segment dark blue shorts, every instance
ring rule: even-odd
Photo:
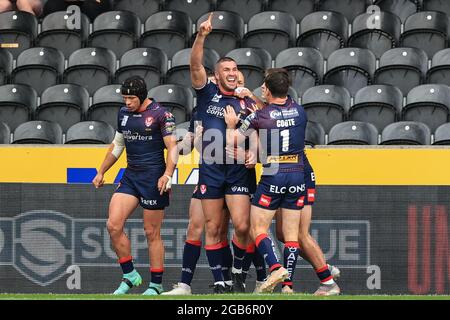
[[[305,171],[295,171],[293,172],[279,172],[274,175],[263,175],[260,180],[255,194],[252,200],[252,205],[265,209],[271,210],[275,210],[279,208],[291,209],[298,210],[302,209],[305,203],[306,194],[305,177]]]
[[[315,200],[315,189],[316,191],[315,175],[313,169],[309,163],[310,162],[305,162],[304,172],[305,176],[306,194],[304,205],[313,205]]]
[[[226,194],[231,195],[243,194],[248,195],[250,194],[249,175],[249,170],[243,165],[219,164],[200,164],[199,169],[199,178],[197,194],[197,199],[217,199],[224,198]]]
[[[157,167],[144,170],[134,170],[126,169],[115,192],[124,193],[132,195],[139,199],[140,205],[143,209],[155,210],[159,210],[163,209],[169,205],[169,193],[165,192],[161,196],[157,186],[158,180],[164,173],[166,167]]]

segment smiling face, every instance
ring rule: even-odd
[[[233,61],[221,61],[216,66],[215,75],[218,82],[219,87],[222,91],[229,92],[233,91],[238,85],[238,71],[236,63]]]

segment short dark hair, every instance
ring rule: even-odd
[[[278,98],[283,98],[287,96],[289,88],[291,82],[289,73],[286,69],[282,68],[272,68],[266,70],[266,75],[264,81],[266,87],[271,93],[273,97]]]
[[[216,70],[219,64],[223,62],[235,62],[237,64],[235,60],[233,58],[225,56],[225,57],[220,58],[216,63],[215,66],[215,70]]]

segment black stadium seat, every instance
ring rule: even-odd
[[[192,32],[192,26],[193,22],[189,16],[184,12],[172,11],[162,11],[154,14],[145,21],[144,30],[143,34],[141,35],[140,46],[145,47],[154,47],[163,50],[167,55],[169,59],[172,59],[173,55],[180,50],[188,47],[191,40]]]
[[[148,93],[148,97],[153,99],[160,104],[168,109],[173,114],[175,118],[176,124],[188,121],[191,114],[194,106],[194,95],[190,89],[182,86],[176,85],[162,85],[157,87],[150,89]]]
[[[229,11],[237,13],[243,17],[245,23],[248,23],[251,18],[257,14],[263,11],[267,6],[268,0],[217,0],[216,10]]]
[[[311,13],[316,10],[316,0],[272,0],[268,2],[268,6],[267,11],[277,11],[286,12],[292,14],[299,24],[303,18],[307,15]]]
[[[347,113],[350,107],[351,101],[351,96],[347,89],[338,86],[330,85],[319,85],[306,90],[302,97],[302,104],[307,114],[308,120],[316,122],[321,124],[326,133],[336,124],[346,120]]]
[[[33,119],[37,104],[37,93],[33,88],[27,85],[15,84],[9,84],[0,86],[0,120],[6,123],[13,132],[18,125]]]
[[[57,122],[61,127],[64,133],[68,130],[69,127],[78,122],[83,121],[87,112],[89,105],[89,93],[85,88],[74,84],[61,84],[47,88],[43,93],[39,105],[36,110],[35,120],[43,120],[53,122]]]
[[[422,0],[421,7],[422,11],[439,11],[444,13],[448,16],[450,16],[450,2],[445,0]]]
[[[450,48],[446,48],[437,52],[432,58],[431,64],[431,68],[427,71],[426,78],[426,83],[443,84],[450,85]]]
[[[318,0],[318,10],[327,11],[331,11],[338,12],[344,15],[349,22],[353,21],[356,16],[362,13],[366,12],[366,7],[372,4],[372,0]]]
[[[292,98],[294,101],[298,102],[299,98],[299,97],[296,90],[291,86],[290,86],[288,90],[288,96]],[[261,86],[259,86],[252,91],[253,94],[261,100],[265,102],[265,99],[263,99],[262,94],[262,90]]]
[[[13,144],[62,144],[63,140],[62,130],[59,124],[57,123],[45,121],[30,121],[24,123],[20,125],[14,130],[13,139]]]
[[[11,77],[13,83],[22,84],[26,84],[34,88],[39,97],[45,89],[60,82],[64,69],[64,54],[57,49],[49,47],[34,47],[25,50],[18,55],[16,68],[12,72]]]
[[[380,133],[388,124],[395,122],[399,119],[403,102],[403,93],[396,87],[388,85],[370,85],[359,90],[354,97],[354,103],[351,107],[348,113],[348,120],[367,122],[374,124]]]
[[[433,145],[450,145],[450,122],[449,124],[448,122],[443,124],[436,129],[434,133],[434,140]]]
[[[310,121],[308,121],[306,126],[305,139],[305,144],[313,146],[318,145],[324,145],[325,143],[325,131],[321,124],[316,122]]]
[[[347,121],[345,122],[339,123],[332,127],[329,132],[328,137],[328,145],[378,145],[378,130],[373,124],[364,122],[354,121]]]
[[[101,121],[105,122],[109,124],[115,129],[117,129],[117,114],[121,107],[125,105],[121,92],[121,84],[112,84],[114,85],[109,85],[99,88],[94,94],[92,98],[92,103],[89,107],[87,115],[87,120]]]
[[[114,10],[125,10],[130,11],[136,14],[139,18],[142,23],[149,17],[160,10],[162,0],[114,0]]]
[[[129,77],[136,75],[141,76],[145,81],[148,89],[149,88],[160,85],[166,74],[168,60],[167,56],[164,52],[157,48],[147,47],[149,48],[135,48],[125,52],[120,61],[120,68],[115,73],[115,83],[121,83]]]
[[[85,121],[74,124],[67,131],[65,139],[65,144],[109,144],[113,141],[115,133],[115,129],[110,125],[104,122],[98,121]]]
[[[192,21],[196,21],[202,15],[213,10],[215,5],[214,5],[216,0],[163,0],[163,10],[167,10],[183,12],[189,16]]]
[[[9,80],[13,66],[13,57],[11,53],[5,49],[0,48],[0,86],[9,82]]]
[[[71,53],[85,46],[89,33],[89,26],[90,22],[88,17],[84,13],[79,12],[78,20],[69,20],[69,16],[66,11],[58,11],[49,14],[43,18],[41,25],[41,30],[36,39],[36,45],[44,47],[52,47],[61,51],[64,55],[67,60]]]
[[[0,43],[2,48],[5,48],[13,54],[15,60],[21,52],[33,46],[38,30],[38,20],[33,14],[23,11],[8,11],[0,13]]]
[[[399,121],[401,122],[396,122],[389,125],[384,128],[381,134],[381,145],[429,145],[431,142],[431,134],[430,130],[427,125],[419,122],[409,121]]]
[[[379,7],[383,11],[391,12],[397,15],[401,20],[403,24],[408,17],[418,11],[418,7],[420,6],[420,0],[375,0],[374,4]]]
[[[5,123],[4,122],[0,122],[0,144],[10,144],[11,140],[11,132],[9,126]]]

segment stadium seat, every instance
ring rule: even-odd
[[[431,134],[430,130],[427,125],[419,122],[407,121],[401,121],[390,124],[384,128],[381,134],[381,145],[429,145],[431,142]]]
[[[149,48],[135,48],[125,52],[120,61],[120,68],[115,73],[115,83],[121,83],[129,77],[136,75],[141,76],[145,81],[148,89],[149,88],[160,85],[167,71],[167,66],[168,60],[167,56],[164,52],[157,48],[147,47]]]
[[[376,5],[383,11],[394,13],[396,15],[401,19],[403,24],[409,16],[417,12],[420,4],[420,0],[375,0],[374,3]]]
[[[27,85],[15,84],[9,84],[0,86],[0,121],[6,123],[13,132],[18,125],[33,119],[37,104],[37,93],[33,88]]]
[[[41,25],[41,30],[36,39],[36,45],[43,47],[52,47],[61,51],[64,55],[65,59],[68,59],[71,53],[78,49],[85,47],[89,32],[89,26],[90,22],[88,17],[80,11],[79,14],[79,21],[75,23],[73,20],[69,20],[69,16],[66,11],[58,11],[49,14],[43,18]]]
[[[153,99],[169,110],[174,115],[176,124],[188,121],[193,109],[194,103],[194,95],[190,89],[182,86],[176,85],[162,85],[157,87],[150,89],[148,93],[148,97]]]
[[[305,144],[308,145],[312,146],[319,145],[324,145],[325,143],[325,131],[321,124],[316,122],[310,121],[308,121],[306,126],[305,139]]]
[[[49,47],[34,47],[25,50],[18,55],[16,67],[11,74],[11,82],[19,84],[26,84],[34,88],[39,97],[45,89],[59,83],[64,70],[64,54],[57,49]]]
[[[324,11],[317,12],[314,12],[305,16],[301,21],[300,26],[300,32],[296,42],[297,47],[312,47],[318,49],[323,55],[324,59],[328,59],[329,55],[336,50],[344,47],[347,41],[348,29],[348,20],[341,14],[336,12]]]
[[[11,53],[5,49],[0,48],[0,86],[5,84],[9,82],[10,77],[13,66],[13,57]]]
[[[354,121],[347,121],[345,122],[339,123],[332,127],[329,132],[328,137],[328,145],[378,145],[378,130],[373,124],[364,122]]]
[[[252,90],[262,85],[264,78],[266,69],[271,68],[272,57],[268,51],[264,49],[258,48],[238,48],[228,52],[226,56],[233,58],[236,62],[240,71],[244,74],[246,85],[246,87]]]
[[[288,90],[288,96],[289,96],[296,102],[298,102],[299,101],[299,97],[296,90],[291,86],[290,86]],[[262,101],[264,101],[266,100],[262,98],[262,89],[260,85],[251,92]]]
[[[192,86],[190,74],[190,60],[191,48],[187,48],[177,52],[173,57],[171,67],[167,72],[166,77],[166,84],[175,84],[191,88]],[[219,60],[220,56],[215,50],[206,48],[204,49],[203,64],[208,73],[214,71],[215,63]]]
[[[302,48],[298,47],[289,48],[282,51],[276,56],[275,63],[275,68],[284,68],[291,73],[292,87],[295,88],[299,96],[300,96],[309,88],[320,84],[323,76],[323,68],[324,62],[322,54],[317,49],[306,47]]]
[[[177,11],[184,12],[189,16],[192,21],[196,21],[201,16],[206,13],[214,10],[216,0],[163,0],[163,6],[164,10]]]
[[[5,123],[4,122],[0,122],[0,144],[10,144],[11,140],[11,132],[9,126]]]
[[[306,90],[302,97],[302,105],[306,112],[309,121],[317,122],[321,124],[326,133],[336,124],[346,120],[346,116],[351,104],[351,97],[349,91],[345,88],[332,85],[319,85]]]
[[[334,51],[329,57],[327,65],[327,71],[324,76],[323,81],[324,84],[331,84],[346,87],[352,96],[354,96],[358,90],[367,85],[371,84],[375,69],[376,63],[376,59],[374,54],[370,50],[361,48],[345,48]]]
[[[375,55],[377,59],[381,58],[382,54],[393,47],[397,47],[399,42],[401,29],[401,21],[395,14],[388,12],[378,12],[374,13],[365,13],[360,15],[355,18],[352,24],[352,33],[348,40],[347,46],[352,47],[357,47],[370,49]]]
[[[445,0],[422,0],[421,6],[421,10],[424,11],[439,11],[444,13],[448,16],[450,16],[450,2],[449,2]]]
[[[35,120],[43,120],[53,122],[57,122],[61,127],[63,132],[66,133],[69,127],[78,122],[83,121],[89,106],[89,93],[84,87],[73,84],[60,84],[48,88],[43,92],[40,103],[35,112]]]
[[[388,85],[370,85],[359,90],[354,97],[354,103],[350,108],[348,115],[348,119],[354,121],[369,122],[376,126],[380,133],[387,125],[396,121],[400,118],[401,110],[403,102],[403,93],[396,87]]]
[[[145,21],[144,32],[141,37],[140,45],[143,47],[154,47],[162,50],[167,54],[168,59],[172,59],[173,55],[180,50],[188,47],[191,40],[192,30],[192,21],[186,13],[174,11],[163,11],[154,14]]]
[[[430,69],[427,71],[426,78],[426,83],[437,84],[441,84],[450,85],[450,48],[446,48],[437,52],[432,58],[431,65]]]
[[[450,145],[450,123],[444,123],[435,130],[434,135],[434,140],[433,145]]]
[[[114,0],[114,10],[125,10],[130,11],[136,14],[139,18],[142,23],[149,17],[160,10],[161,2],[165,0]]]
[[[45,121],[28,121],[20,125],[14,130],[13,139],[13,144],[62,144],[63,138],[62,130],[59,124],[57,123]]]
[[[404,47],[415,47],[424,50],[430,58],[438,51],[447,47],[448,43],[448,30],[449,24],[447,15],[441,12],[427,11],[425,12],[419,12],[414,14],[407,18],[404,26],[404,30],[400,38],[400,44]]]
[[[414,121],[421,122],[427,125],[433,133],[440,125],[447,122],[450,111],[450,87],[445,85],[431,84],[426,84],[414,88],[408,93],[405,105],[402,110],[402,120],[407,121]]]
[[[64,83],[72,83],[84,86],[89,92],[91,96],[100,87],[110,84],[113,74],[114,76],[116,65],[116,56],[111,50],[104,48],[83,48],[77,50],[71,54],[68,61],[68,65],[64,72]]]
[[[382,56],[380,60],[379,66],[374,75],[374,83],[381,84],[387,84],[397,86],[402,92],[405,97],[412,88],[419,85],[423,82],[427,68],[428,59],[426,54],[423,50],[415,48],[394,48],[385,52]]]
[[[244,33],[244,22],[241,16],[234,12],[220,11],[214,11],[212,22],[213,27],[212,31],[205,40],[204,47],[213,49],[217,51],[222,58],[228,52],[239,47]],[[197,22],[197,32],[201,23],[207,20],[209,13],[206,13],[199,18]]]
[[[109,85],[99,88],[94,94],[92,98],[92,103],[89,107],[87,115],[87,120],[97,121],[101,121],[105,122],[109,124],[115,129],[117,129],[117,114],[121,107],[125,105],[121,92],[121,84],[112,84],[114,85]]]
[[[366,7],[372,4],[372,0],[318,0],[318,5],[317,3],[318,10],[325,11],[331,11],[338,12],[344,15],[349,22],[353,21],[354,18],[360,14],[366,12]]]
[[[304,16],[308,15],[316,10],[316,0],[298,0],[294,1],[290,0],[272,0],[268,2],[267,11],[278,11],[290,13],[296,20],[299,24],[304,17]]]
[[[113,141],[115,134],[115,129],[110,125],[104,122],[98,121],[85,121],[74,124],[67,131],[65,138],[65,144],[109,144]]]
[[[266,11],[257,14],[251,17],[248,23],[248,29],[243,38],[242,46],[246,47],[261,48],[267,50],[273,58],[281,51],[290,47],[294,46],[296,34],[296,22],[294,17],[290,14],[285,12],[271,11]]]
[[[268,0],[217,0],[216,10],[231,11],[239,14],[243,18],[245,23],[248,23],[251,18],[265,9],[267,5]]]
[[[138,40],[140,36],[141,23],[137,15],[128,11],[109,11],[101,14],[94,20],[92,33],[89,35],[88,42],[88,47],[100,47],[109,49],[115,53],[117,60],[127,51],[137,46]]]
[[[38,20],[33,14],[23,11],[8,11],[0,13],[0,43],[2,48],[5,48],[12,53],[15,60],[21,52],[33,46],[38,30]]]

